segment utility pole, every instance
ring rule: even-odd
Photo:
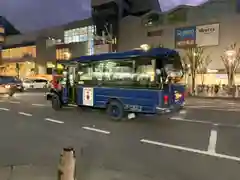
[[[75,172],[76,166],[76,161],[75,152],[73,148],[64,148],[62,153],[60,157],[60,160],[58,170],[58,180],[76,180],[76,170]]]

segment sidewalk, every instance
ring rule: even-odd
[[[0,170],[0,179],[3,180],[56,180],[57,178],[57,172],[56,168],[42,167],[38,167],[30,165],[25,165],[23,166],[13,166],[1,167]]]
[[[0,167],[0,180],[58,180],[57,167],[49,166],[40,166],[26,165],[23,165],[19,166],[12,166]],[[150,174],[144,174],[139,172],[123,171],[120,170],[103,167],[98,167],[92,166],[94,167],[77,167],[76,178],[82,180],[159,180],[159,178],[157,177],[153,177],[152,178]]]
[[[204,99],[211,99],[215,100],[213,99],[226,100],[233,100],[240,101],[240,97],[225,96],[205,96],[197,95],[195,96],[189,95],[185,98],[189,98]]]

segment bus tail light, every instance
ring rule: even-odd
[[[167,104],[168,104],[169,99],[168,95],[164,95],[164,99],[163,97],[164,101],[165,106]]]

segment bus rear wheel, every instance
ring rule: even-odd
[[[58,109],[59,111],[62,107],[62,104],[58,95],[53,95],[51,100],[52,102],[52,108],[57,111]]]
[[[115,121],[119,121],[123,120],[124,116],[125,118],[125,113],[124,108],[122,103],[116,100],[113,100],[112,102],[111,100],[107,107],[107,113],[111,118],[111,119]]]

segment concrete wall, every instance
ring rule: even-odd
[[[45,37],[45,38],[49,37],[58,39],[62,39],[63,41],[64,31],[64,26],[59,26],[57,27],[52,27],[48,29],[38,30],[40,31],[29,32],[25,34],[16,35],[8,36],[6,38],[4,44],[6,45],[10,45],[21,44],[25,42],[31,42],[38,41],[36,40],[40,37]]]
[[[87,55],[87,42],[83,42],[85,43],[77,43],[69,44],[69,46],[68,46],[70,50],[72,58],[81,57],[79,56]]]

